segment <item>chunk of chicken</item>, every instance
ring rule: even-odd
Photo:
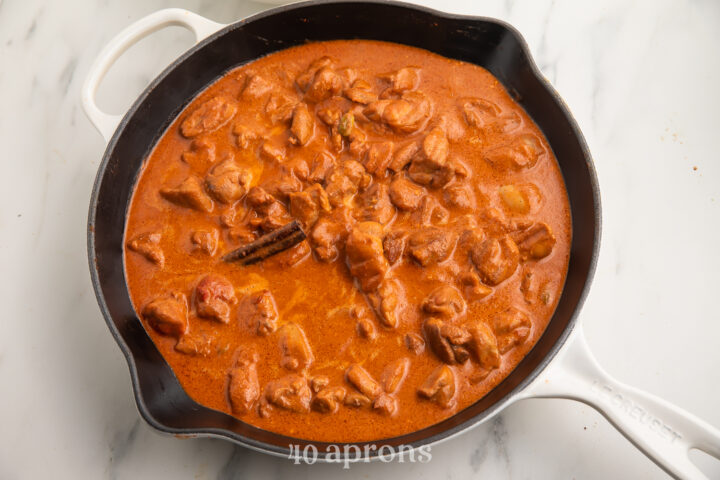
[[[247,328],[261,336],[266,336],[277,329],[277,320],[278,316],[274,298],[269,290],[264,289],[244,297],[239,303],[237,311],[239,322]]]
[[[357,364],[354,364],[347,369],[346,373],[346,377],[349,383],[355,387],[360,392],[372,400],[378,397],[382,392],[382,388],[378,382],[361,366]]]
[[[295,374],[291,374],[276,380],[272,381],[267,384],[265,388],[264,395],[265,400],[274,406],[297,413],[304,413],[309,411],[312,394],[305,377]]]
[[[275,197],[271,195],[264,189],[256,186],[250,189],[246,197],[247,203],[255,212],[257,217],[251,220],[252,226],[259,226],[264,232],[269,232],[281,227],[292,220],[285,208]]]
[[[282,353],[281,366],[292,371],[303,370],[309,367],[314,360],[313,354],[304,332],[301,327],[294,323],[287,323],[279,330],[280,338],[280,345]]]
[[[524,260],[531,259],[538,260],[547,256],[551,253],[556,241],[551,229],[546,223],[540,222],[536,222],[527,228],[517,232],[513,233],[512,237],[516,242],[521,256]]]
[[[344,92],[345,96],[353,102],[365,105],[377,100],[377,95],[372,90],[372,86],[366,81],[358,79],[354,81],[351,88],[347,88]]]
[[[190,114],[181,124],[180,130],[183,136],[190,138],[204,133],[208,133],[218,129],[227,123],[234,117],[237,112],[237,102],[230,98],[225,96],[217,96],[203,103]]]
[[[514,347],[523,343],[529,335],[532,327],[532,323],[528,314],[514,307],[509,308],[494,315],[492,319],[492,326],[497,339],[498,349],[502,355]]]
[[[251,173],[243,169],[231,159],[227,159],[212,168],[205,180],[205,185],[208,192],[214,199],[222,203],[231,203],[241,198],[245,193],[250,184],[252,177]]]
[[[187,301],[185,295],[177,292],[173,292],[168,295],[156,298],[145,305],[142,311],[142,316],[152,328],[164,335],[178,337],[188,332]]]
[[[406,165],[410,163],[413,157],[417,154],[420,149],[420,144],[414,141],[412,141],[398,148],[394,153],[393,158],[389,166],[389,169],[396,173],[402,171]]]
[[[465,345],[471,340],[471,335],[464,328],[454,325],[435,317],[431,317],[426,320],[423,325],[423,329],[428,343],[433,352],[444,362],[449,364],[462,363],[468,359],[469,353]]]
[[[321,212],[329,212],[331,208],[327,194],[320,184],[316,184],[302,192],[292,193],[288,195],[289,199],[289,210],[291,215],[300,221],[304,228],[309,228],[313,226],[318,219]]]
[[[213,202],[204,191],[202,183],[196,176],[188,176],[181,184],[174,188],[161,188],[160,193],[164,198],[171,202],[183,207],[189,208],[208,213],[212,211],[213,207]]]
[[[257,372],[256,364],[258,360],[257,354],[253,351],[245,350],[241,350],[234,367],[230,371],[230,381],[228,391],[232,412],[237,415],[241,415],[249,412],[260,396],[260,389]]]
[[[348,227],[350,223],[348,219],[340,218],[333,218],[333,216],[320,218],[316,223],[310,235],[310,238],[316,257],[323,262],[331,262],[337,259],[348,235]],[[342,214],[342,211],[335,211]]]
[[[344,400],[346,396],[346,392],[345,388],[338,386],[329,386],[320,390],[312,401],[312,409],[321,413],[334,413],[338,410],[339,406]]]
[[[418,390],[418,394],[422,397],[432,401],[445,409],[453,405],[456,390],[455,377],[453,370],[448,365],[441,365],[434,370],[427,378],[423,384]]]
[[[455,182],[443,188],[443,196],[448,205],[455,208],[466,211],[473,211],[476,207],[476,202],[475,195],[472,188],[466,182]]]
[[[160,243],[162,236],[160,233],[155,232],[153,233],[145,233],[135,236],[132,240],[128,242],[128,248],[133,251],[139,253],[149,261],[161,268],[163,267],[165,258]]]
[[[375,222],[361,222],[356,225],[348,237],[346,244],[346,255],[351,274],[358,279],[362,289],[366,292],[372,292],[377,289],[389,269],[389,265],[384,255],[382,242],[383,232],[382,225]]]
[[[396,231],[391,231],[386,234],[383,240],[383,250],[390,265],[395,264],[403,256],[407,237],[407,232],[400,230],[394,230]]]
[[[273,89],[273,85],[263,77],[255,74],[256,75],[250,75],[247,79],[241,95],[246,98],[252,99],[261,97],[268,93]]]
[[[192,332],[188,332],[180,337],[175,345],[174,349],[178,352],[192,356],[196,356],[207,357],[217,352],[217,348],[216,341],[214,337],[201,332],[196,334]]]
[[[404,298],[404,291],[402,285],[397,281],[390,279],[384,279],[378,286],[376,292],[368,293],[368,297],[379,318],[381,324],[387,328],[396,328],[400,320],[400,310],[405,303]]]
[[[331,205],[336,207],[344,205],[352,199],[359,189],[367,187],[371,181],[371,177],[367,173],[361,164],[353,160],[349,160],[332,168],[328,174],[325,182],[325,186]]]
[[[207,255],[211,256],[215,254],[218,244],[219,234],[217,229],[210,230],[197,230],[193,232],[190,239],[193,250],[199,250]]]
[[[390,185],[389,190],[390,198],[393,204],[398,208],[405,211],[412,211],[417,209],[420,205],[422,199],[426,194],[425,188],[411,181],[404,174],[397,174],[393,179]]]
[[[511,276],[517,268],[520,258],[520,254],[517,246],[513,240],[506,235],[499,239],[495,238],[489,238],[478,244],[473,247],[470,252],[470,256],[472,261],[476,267],[483,281],[489,285],[496,286]]]
[[[440,263],[448,258],[454,247],[455,240],[452,232],[435,227],[430,227],[420,230],[416,230],[409,236],[407,249],[411,258],[424,267]]]
[[[416,89],[420,81],[420,68],[416,67],[405,67],[393,72],[380,75],[381,78],[390,82],[390,86],[387,92],[393,94]]]
[[[381,383],[385,392],[392,394],[397,392],[406,376],[410,365],[410,360],[405,357],[398,359],[391,362],[386,366],[381,375]]]
[[[444,285],[433,290],[423,302],[422,307],[423,311],[429,315],[439,317],[448,320],[453,320],[464,313],[466,308],[465,300],[457,289],[449,285]]]
[[[389,223],[395,216],[396,211],[391,202],[387,185],[380,183],[374,183],[358,196],[358,203],[360,207],[360,220],[375,222],[385,225]]]
[[[440,127],[435,127],[426,136],[422,144],[422,149],[420,153],[414,157],[408,170],[408,174],[411,179],[418,184],[427,186],[431,188],[438,188],[442,187],[452,180],[455,173],[453,162],[448,161],[449,151],[449,143],[445,133]]]
[[[485,128],[494,123],[501,112],[500,108],[494,103],[484,99],[476,98],[466,100],[463,102],[461,107],[468,125],[478,128]]]
[[[498,146],[486,151],[484,157],[486,161],[496,168],[502,171],[513,170],[519,170],[531,168],[538,162],[541,157],[545,156],[546,151],[540,139],[536,136],[532,134],[526,134],[518,137],[508,144]]]
[[[231,306],[237,302],[233,285],[224,277],[217,274],[210,274],[203,277],[197,285],[195,289],[195,297],[197,316],[204,318],[210,318],[222,323],[229,323]]]
[[[381,142],[370,142],[367,146],[364,157],[363,163],[367,171],[379,178],[384,177],[389,166],[393,158],[393,143],[389,141],[385,141]]]
[[[398,408],[397,401],[395,397],[388,394],[382,393],[373,401],[373,409],[379,413],[385,416],[393,416],[397,412]]]
[[[416,333],[411,332],[406,334],[404,338],[405,344],[409,351],[410,351],[416,355],[423,353],[425,349],[425,341],[422,336]]]
[[[488,371],[499,367],[501,363],[500,353],[498,347],[497,340],[493,331],[483,320],[472,320],[463,326],[470,333],[471,338],[467,345],[468,348],[473,355],[475,359],[482,368]]]
[[[314,134],[315,129],[314,120],[306,103],[300,103],[295,107],[292,119],[290,142],[295,145],[303,146],[310,142]]]
[[[272,124],[276,124],[282,122],[287,122],[291,120],[293,116],[293,112],[298,103],[297,97],[283,94],[271,94],[265,108],[265,112],[268,116]]]
[[[407,134],[414,133],[424,128],[432,114],[432,104],[429,98],[421,92],[415,91],[409,91],[403,93],[400,99],[388,99],[378,100],[369,104],[362,112],[373,121],[383,122],[397,132]]]

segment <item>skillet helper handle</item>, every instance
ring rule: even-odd
[[[130,47],[147,36],[159,30],[169,26],[182,26],[193,32],[197,43],[227,25],[217,23],[187,10],[176,8],[162,9],[139,20],[127,27],[110,41],[100,53],[91,67],[84,84],[81,92],[83,106],[87,116],[108,143],[124,115],[110,114],[102,111],[97,105],[95,101],[97,90],[106,73],[118,58]]]
[[[523,398],[567,398],[586,403],[600,412],[629,440],[659,466],[673,477],[684,479],[704,479],[708,478],[689,460],[689,450],[694,447],[720,459],[720,430],[689,413],[655,396],[616,381],[601,368],[589,350],[581,327],[577,327],[573,337],[569,339],[567,349],[560,353],[557,361],[532,384]]]

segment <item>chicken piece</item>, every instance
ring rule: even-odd
[[[366,106],[363,112],[368,118],[374,121],[383,123],[390,127],[398,133],[410,134],[419,131],[424,128],[432,114],[432,104],[429,98],[421,92],[415,91],[407,91],[402,94],[401,98],[397,99],[384,99],[375,101]]]
[[[310,142],[314,134],[315,128],[313,117],[305,103],[300,103],[295,107],[292,119],[290,143],[296,145],[303,146]]]
[[[324,388],[329,385],[330,380],[327,376],[323,375],[319,375],[311,378],[310,383],[311,390],[315,393],[317,393]]]
[[[229,323],[230,319],[230,307],[237,302],[233,285],[223,276],[216,274],[209,274],[202,278],[195,288],[195,299],[197,315],[202,318],[210,318],[222,323]]]
[[[476,207],[476,202],[475,195],[471,186],[464,182],[455,182],[444,187],[443,192],[443,196],[448,205],[455,208],[466,211],[474,211]]]
[[[496,337],[491,328],[483,320],[472,320],[463,326],[470,333],[471,338],[467,345],[468,349],[473,355],[475,359],[482,368],[488,371],[500,367],[501,360]]]
[[[422,199],[427,193],[423,187],[411,181],[404,174],[397,174],[393,179],[390,185],[389,190],[390,198],[393,204],[398,208],[405,211],[415,211],[420,205]]]
[[[280,345],[282,353],[281,366],[291,371],[304,370],[310,366],[314,360],[311,348],[301,327],[293,323],[287,323],[279,330],[280,338]]]
[[[405,303],[405,298],[404,291],[401,284],[395,280],[385,279],[379,285],[376,291],[368,294],[368,298],[376,312],[381,324],[387,328],[393,329],[398,326],[400,319],[400,311]]]
[[[404,253],[407,236],[407,232],[400,230],[396,230],[387,233],[383,240],[383,247],[384,253],[390,265],[394,264],[400,259],[401,259]]]
[[[370,399],[373,400],[379,396],[382,392],[382,388],[363,367],[357,364],[354,364],[347,369],[346,373],[346,377],[349,383],[354,386],[357,390]]]
[[[293,112],[298,104],[297,97],[281,94],[278,95],[272,94],[269,99],[266,105],[265,112],[268,116],[272,124],[290,121],[293,117]]]
[[[424,312],[430,315],[442,318],[446,320],[452,320],[465,313],[466,306],[465,301],[459,291],[455,288],[449,285],[443,285],[432,291],[422,303],[422,308]]]
[[[485,160],[493,166],[501,171],[515,170],[516,171],[531,168],[547,153],[540,139],[536,136],[532,134],[525,134],[514,139],[511,143],[497,146],[486,151],[484,156]]]
[[[310,235],[310,238],[316,257],[323,262],[331,262],[337,259],[344,244],[348,234],[349,221],[343,218],[334,218],[331,216],[320,218],[316,223]]]
[[[368,407],[372,401],[366,396],[361,393],[353,391],[351,391],[346,394],[344,401],[344,405],[349,407],[356,408],[361,408]]]
[[[502,355],[514,347],[523,343],[529,335],[532,327],[532,323],[528,314],[513,307],[509,308],[492,316],[492,326],[497,340],[498,350]]]
[[[423,328],[427,342],[434,353],[444,362],[448,364],[463,363],[468,359],[469,353],[465,345],[471,340],[471,335],[463,328],[459,326],[451,324],[435,317],[430,317],[423,323]]]
[[[416,67],[405,67],[393,72],[380,75],[380,78],[389,81],[391,84],[387,92],[392,94],[401,93],[408,90],[415,90],[420,82],[420,68]]]
[[[364,157],[363,164],[367,171],[379,178],[384,177],[393,157],[393,143],[389,141],[383,141],[381,142],[370,142],[367,146]]]
[[[236,144],[240,150],[246,150],[253,146],[256,142],[260,140],[261,136],[258,132],[248,127],[240,122],[236,122],[232,130],[233,133],[236,137]]]
[[[514,273],[518,266],[520,255],[518,248],[514,241],[509,236],[504,236],[500,239],[494,238],[489,238],[471,248],[470,257],[477,269],[484,283],[494,286],[499,284],[508,278]]]
[[[264,399],[271,404],[283,409],[298,413],[304,413],[309,411],[312,394],[306,379],[302,376],[296,374],[292,374],[270,382],[266,385],[264,393]]]
[[[181,184],[174,188],[161,188],[160,193],[165,199],[180,206],[208,213],[212,211],[213,207],[213,202],[204,191],[201,181],[196,176],[188,176]]]
[[[140,254],[147,259],[147,260],[161,268],[163,267],[165,258],[160,243],[162,237],[160,233],[154,232],[156,233],[145,233],[135,236],[128,244],[128,248],[133,251]]]
[[[380,183],[374,183],[358,196],[358,203],[360,207],[360,211],[359,220],[375,222],[385,225],[389,223],[395,216],[396,211],[391,202],[387,185]]]
[[[231,370],[229,374],[230,380],[228,390],[228,394],[232,411],[235,415],[240,415],[248,413],[260,396],[260,389],[256,366],[258,359],[257,353],[246,349],[242,349],[237,358],[235,365]]]
[[[392,394],[398,391],[407,374],[410,364],[410,359],[404,357],[391,362],[386,366],[381,375],[381,383],[385,392]]]
[[[334,413],[338,411],[339,406],[344,400],[346,396],[346,392],[345,388],[338,386],[328,387],[321,389],[312,401],[312,409],[321,413]]]
[[[247,203],[255,212],[257,217],[251,220],[252,226],[258,226],[267,233],[283,226],[289,222],[291,218],[284,206],[273,196],[261,187],[256,187],[251,188],[246,197]]]
[[[250,99],[262,97],[273,89],[273,85],[269,82],[259,75],[250,75],[247,79],[241,95],[246,98]]]
[[[292,193],[288,195],[289,199],[289,206],[290,214],[301,222],[304,228],[308,229],[313,226],[318,219],[321,212],[329,212],[331,209],[328,196],[324,189],[319,184],[316,184],[302,192]]]
[[[199,250],[207,255],[213,256],[216,252],[219,238],[219,233],[217,229],[210,230],[197,230],[193,232],[190,239],[193,250]]]
[[[362,289],[366,292],[372,292],[376,290],[384,278],[389,268],[389,264],[384,256],[382,243],[383,231],[381,224],[373,222],[361,222],[354,227],[346,242],[346,255],[351,274],[358,279]]]
[[[448,160],[449,152],[449,143],[445,133],[440,127],[435,127],[428,133],[423,141],[421,151],[413,159],[408,170],[408,175],[415,183],[433,188],[440,188],[451,181],[455,173],[454,164]]]
[[[458,277],[459,282],[465,296],[471,303],[485,298],[493,292],[492,288],[487,286],[482,283],[478,274],[470,270],[461,273]]]
[[[169,336],[180,337],[188,331],[187,302],[185,295],[177,292],[173,292],[168,295],[156,298],[145,305],[142,311],[142,315],[149,325],[161,334]]]
[[[195,334],[192,332],[188,332],[180,337],[175,345],[174,349],[178,352],[188,355],[193,356],[207,357],[217,352],[217,348],[214,337],[208,335],[203,333]]]
[[[267,181],[263,184],[263,188],[269,193],[278,199],[287,202],[291,193],[296,193],[302,191],[303,185],[292,173],[284,172],[277,176],[276,176]]]
[[[352,319],[356,320],[357,330],[360,337],[369,340],[373,340],[377,337],[377,333],[374,321],[374,316],[365,305],[354,305],[349,309],[349,314]]]
[[[335,159],[328,151],[322,151],[316,155],[311,165],[310,171],[307,177],[307,182],[319,183],[323,183],[325,180],[329,172],[335,164]]]
[[[389,166],[389,169],[396,173],[402,171],[406,165],[410,163],[412,159],[420,150],[420,144],[414,141],[413,141],[398,148],[394,153],[393,158]]]
[[[308,101],[316,103],[339,94],[343,88],[343,80],[332,67],[326,66],[321,68],[316,72],[305,93],[305,97]]]
[[[484,99],[477,98],[475,99],[469,99],[463,102],[461,107],[465,117],[465,119],[469,126],[483,129],[486,128],[495,122],[501,112],[500,108],[494,103]]]
[[[370,83],[359,79],[354,81],[351,88],[345,89],[344,93],[347,98],[356,103],[366,105],[377,100],[377,95],[373,92]]]
[[[453,405],[456,390],[455,377],[453,370],[446,365],[441,365],[434,370],[418,390],[418,394],[422,397],[432,401],[442,407],[447,408]]]
[[[385,416],[392,416],[396,413],[398,408],[397,401],[394,396],[382,393],[373,401],[373,409],[379,413]]]
[[[404,338],[405,344],[409,351],[410,351],[416,355],[419,355],[424,352],[425,348],[425,341],[422,336],[416,333],[410,333],[406,334]]]
[[[222,96],[217,96],[203,103],[197,108],[181,123],[180,130],[183,136],[190,138],[205,133],[213,132],[228,123],[235,115],[238,109],[237,102],[228,97]]]
[[[450,218],[450,214],[432,195],[426,195],[421,199],[419,208],[412,213],[413,222],[423,226],[440,225],[446,225]]]
[[[215,162],[216,158],[216,148],[215,143],[201,137],[199,138],[195,138],[191,143],[190,150],[183,152],[181,155],[182,160],[194,169],[204,169]]]
[[[512,234],[513,239],[517,244],[521,258],[525,260],[529,259],[538,260],[546,257],[551,253],[556,241],[551,229],[546,223],[540,222],[536,222],[527,228]]]
[[[353,160],[348,160],[332,168],[326,177],[325,186],[331,204],[335,207],[342,206],[349,202],[359,189],[367,187],[371,181],[371,177],[367,173],[361,164]]]
[[[407,249],[410,256],[419,264],[424,267],[437,264],[447,259],[452,251],[454,247],[455,240],[452,232],[435,227],[431,227],[420,230],[416,230],[409,236]]]
[[[286,149],[283,146],[275,144],[266,140],[261,144],[260,149],[260,156],[263,160],[268,161],[279,163],[283,163],[287,157]]]
[[[239,199],[244,195],[248,188],[252,179],[251,173],[237,165],[232,159],[227,159],[214,167],[206,177],[205,181],[205,185],[208,192],[215,200],[225,204],[233,202]]]
[[[269,290],[264,289],[244,297],[239,303],[237,311],[238,321],[243,325],[260,336],[266,336],[277,329],[277,320],[278,316],[274,298]]]

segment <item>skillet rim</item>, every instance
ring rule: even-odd
[[[552,361],[565,344],[579,321],[579,316],[590,289],[596,269],[600,248],[602,215],[599,184],[591,153],[584,137],[568,106],[538,68],[525,39],[515,27],[505,21],[490,17],[449,13],[423,6],[395,0],[308,0],[269,9],[226,25],[193,46],[178,57],[157,75],[138,96],[120,121],[106,147],[93,185],[88,215],[87,238],[88,260],[94,293],[104,319],[112,335],[126,359],[130,373],[136,407],[142,418],[157,431],[179,437],[201,437],[226,439],[250,449],[275,456],[288,457],[291,452],[289,448],[271,444],[245,436],[223,428],[178,428],[165,425],[152,415],[142,394],[136,360],[129,346],[115,324],[104,297],[98,271],[95,244],[95,227],[99,193],[109,161],[123,131],[148,96],[162,80],[181,63],[202,48],[233,30],[251,22],[282,13],[318,5],[366,4],[392,6],[423,13],[443,21],[452,21],[494,24],[509,33],[517,43],[533,77],[559,107],[582,151],[590,185],[593,203],[594,221],[593,243],[584,285],[579,295],[574,309],[564,328],[546,354],[530,372],[502,398],[487,408],[463,422],[408,444],[414,450],[420,447],[433,445],[471,429],[497,414],[516,400],[517,395],[529,386]],[[397,437],[354,443],[336,441],[333,445],[381,444],[406,435],[415,434],[429,427]],[[326,445],[330,443],[309,441],[278,435],[282,437],[300,442]],[[327,462],[327,451],[318,453],[318,461]],[[378,458],[378,454],[369,457],[372,461]],[[443,422],[460,414],[461,410]]]

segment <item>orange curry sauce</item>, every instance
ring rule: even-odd
[[[331,442],[376,440],[414,431],[443,420],[480,399],[510,373],[541,336],[557,304],[566,276],[571,236],[569,204],[560,170],[541,131],[494,77],[483,68],[407,46],[373,41],[354,40],[313,43],[280,51],[233,70],[204,90],[176,119],[151,152],[137,183],[127,219],[125,262],[127,281],[136,312],[189,395],[201,404],[231,414],[258,427],[294,437]],[[221,256],[297,218],[309,238],[287,251],[250,266],[223,263]]]

